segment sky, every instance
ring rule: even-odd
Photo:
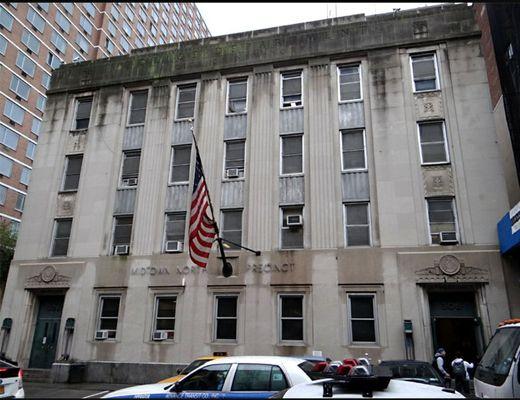
[[[212,36],[216,36],[298,23],[362,13],[369,15],[391,12],[396,8],[407,9],[434,5],[440,3],[273,3],[208,3],[196,3],[210,31]]]

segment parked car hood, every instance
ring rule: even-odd
[[[133,397],[136,395],[143,394],[164,393],[166,388],[171,387],[171,383],[167,384],[163,384],[155,383],[156,384],[151,384],[135,386],[126,388],[111,392],[101,398],[116,398]]]

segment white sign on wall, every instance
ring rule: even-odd
[[[511,233],[514,234],[518,231],[520,230],[520,202],[519,202],[510,210],[509,214],[511,222]]]

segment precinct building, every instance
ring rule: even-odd
[[[469,360],[479,356],[499,321],[511,316],[509,294],[503,274],[508,262],[499,255],[496,223],[510,206],[497,141],[484,60],[479,47],[480,33],[470,6],[442,5],[373,16],[357,15],[141,49],[124,56],[63,66],[54,72],[20,234],[1,309],[2,351],[28,368],[57,368],[66,361],[86,362],[85,380],[119,379],[147,382],[169,375],[177,364],[187,363],[198,356],[221,352],[231,355],[306,355],[317,352],[337,358],[368,355],[373,359],[415,358],[429,361],[437,345],[452,353],[459,348]],[[215,245],[206,271],[193,266],[187,253],[188,219],[195,159],[191,128],[197,138],[208,186],[224,238],[261,252],[260,256],[232,245],[226,251],[235,273],[225,279]]]

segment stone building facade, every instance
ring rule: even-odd
[[[98,367],[149,363],[162,371],[161,366],[188,362],[197,356],[219,352],[235,355],[307,355],[316,351],[337,358],[367,354],[375,360],[403,358],[430,359],[436,346],[446,347],[450,353],[460,348],[469,359],[479,356],[498,322],[510,316],[495,225],[508,203],[504,173],[499,154],[484,62],[479,49],[480,32],[467,5],[446,5],[373,16],[358,15],[157,47],[110,59],[64,66],[54,72],[30,191],[0,315],[4,325],[2,350],[29,368],[49,368],[56,359],[88,362],[87,380],[109,379]],[[260,256],[231,247],[226,251],[235,273],[224,279],[216,249],[205,271],[192,266],[185,248],[195,153],[190,130],[196,135],[210,192],[224,238],[261,252]],[[86,129],[77,129],[77,107],[85,97],[93,100]]]

